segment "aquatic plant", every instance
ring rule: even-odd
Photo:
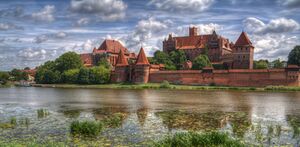
[[[160,86],[158,87],[163,88],[171,88],[171,86],[169,82],[165,80],[160,84]]]
[[[42,118],[46,117],[50,114],[48,110],[44,109],[39,109],[38,108],[37,113],[38,118]]]
[[[118,127],[122,125],[122,121],[124,117],[122,113],[116,113],[111,116],[107,118],[102,121],[105,126],[106,127],[110,127],[114,128]]]
[[[14,126],[18,125],[17,124],[17,120],[16,117],[11,117],[10,120],[10,124]]]
[[[230,147],[241,147],[245,146],[244,144],[239,141],[233,139],[226,134],[225,133],[213,132],[200,134],[200,133],[193,132],[190,132],[186,133],[177,133],[173,135],[165,137],[164,139],[158,141],[153,143],[153,146],[158,147],[190,147],[207,146],[211,146]]]
[[[77,121],[73,121],[70,126],[70,130],[71,134],[75,135],[92,136],[96,136],[102,131],[103,127],[103,123],[98,121],[81,121],[83,122]]]

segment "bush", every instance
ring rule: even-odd
[[[0,86],[1,84],[5,85],[7,82],[9,78],[9,74],[6,72],[0,72]]]
[[[176,133],[175,135],[166,137],[166,138],[157,142],[155,142],[153,146],[160,147],[187,147],[206,146],[214,146],[233,147],[239,147],[246,146],[241,143],[229,137],[227,134],[215,132],[201,134],[192,132],[187,132],[189,133]]]
[[[79,73],[79,69],[70,69],[72,70],[68,70],[63,73],[62,78],[65,83],[69,83],[72,84],[77,83],[77,81]]]
[[[90,74],[89,77],[89,82],[92,84],[101,84],[108,83],[110,79],[110,69],[105,67],[106,66],[98,66],[100,67],[95,67],[91,68],[89,74]]]
[[[77,83],[82,84],[89,84],[89,69],[84,67],[80,69],[79,72],[78,79]]]
[[[77,121],[73,121],[71,124],[70,128],[71,134],[76,135],[91,136],[95,136],[100,135],[98,134],[102,131],[103,127],[103,124],[101,122],[93,121],[85,121],[81,122]]]
[[[171,86],[168,81],[164,80],[160,85],[160,88],[171,88]]]
[[[193,62],[192,69],[196,70],[200,70],[205,67],[207,66],[211,66],[211,63],[207,55],[199,55],[199,56],[195,58]]]

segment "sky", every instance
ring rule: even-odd
[[[300,0],[0,0],[0,70],[10,70],[14,68],[21,68],[28,67],[33,68],[49,60],[53,60],[68,51],[74,51],[78,53],[85,53],[92,52],[93,47],[99,47],[104,39],[113,39],[118,40],[131,51],[137,53],[142,45],[149,57],[157,50],[162,50],[162,41],[171,33],[175,36],[188,35],[188,27],[193,26],[199,27],[199,34],[210,34],[214,29],[218,34],[230,39],[228,40],[235,42],[242,31],[246,31],[255,47],[255,60],[264,59],[273,60],[279,58],[286,61],[289,52],[295,45],[299,45],[300,37]]]

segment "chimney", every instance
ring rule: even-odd
[[[198,34],[197,30],[198,31],[199,30],[195,27],[190,27],[189,30],[189,36],[197,36]]]

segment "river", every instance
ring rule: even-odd
[[[267,145],[290,145],[295,146],[299,145],[300,137],[299,133],[300,125],[300,92],[260,92],[226,91],[166,90],[148,90],[98,89],[78,89],[19,87],[12,88],[0,88],[0,123],[9,122],[11,118],[16,118],[19,125],[14,128],[0,128],[0,139],[23,140],[30,138],[36,138],[41,141],[49,139],[56,141],[63,141],[69,138],[69,126],[72,121],[77,120],[100,120],[105,117],[118,113],[122,114],[123,118],[120,126],[112,128],[106,129],[97,140],[101,140],[107,144],[114,145],[132,145],[143,146],[149,141],[159,139],[168,134],[176,132],[189,131],[202,131],[217,130],[229,133],[232,137],[241,139],[248,143],[258,145],[262,144]],[[47,110],[49,115],[41,117],[38,116],[37,111],[41,109]],[[29,119],[30,123],[23,126],[21,122],[25,119]]]

